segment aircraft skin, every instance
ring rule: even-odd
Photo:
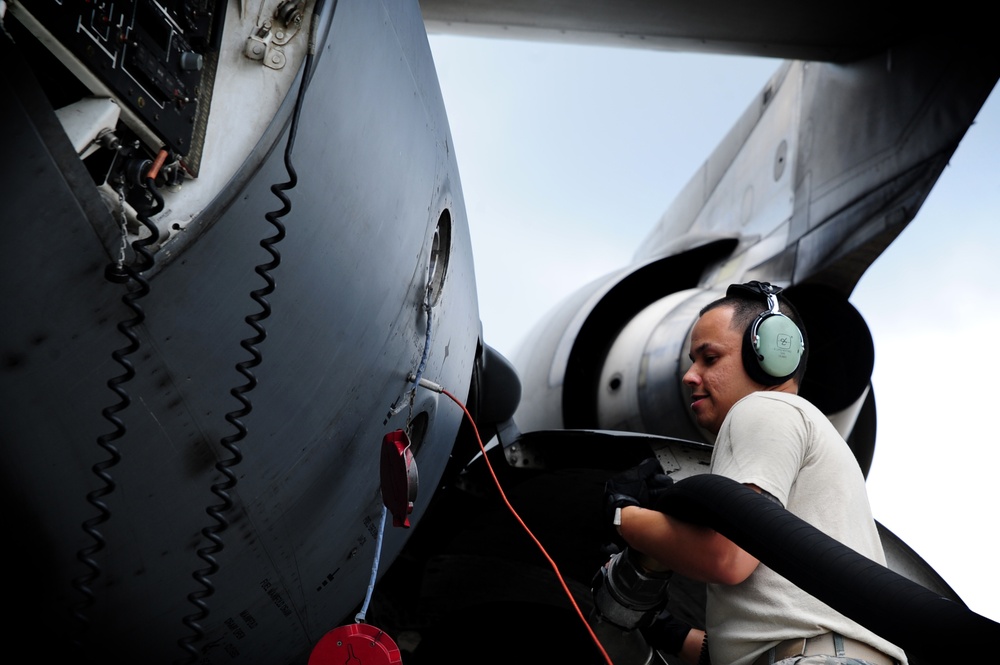
[[[897,4],[882,1],[846,0],[836,4],[822,5],[775,1],[749,4],[733,0],[630,0],[621,3],[604,0],[578,0],[572,3],[540,2],[533,0],[423,0],[419,3],[429,31],[454,34],[704,53],[745,55],[785,59],[848,63],[917,37],[938,41],[959,35],[964,42],[989,35],[990,27],[981,24],[973,7],[958,6],[939,12],[902,12]]]
[[[227,492],[235,506],[218,536],[225,548],[214,555],[219,571],[204,576],[214,592],[201,600],[210,611],[199,621],[198,663],[293,663],[363,600],[374,558],[383,499],[379,493],[382,437],[412,426],[412,444],[429,495],[447,463],[464,417],[460,409],[437,393],[420,390],[411,404],[409,375],[425,364],[424,373],[467,400],[480,352],[474,268],[456,161],[419,9],[412,3],[328,2],[321,26],[326,31],[299,118],[291,161],[296,185],[283,191],[291,206],[287,215],[272,215],[286,227],[285,238],[272,244],[281,262],[266,271],[277,285],[265,296],[271,314],[257,322],[267,337],[253,343],[260,364],[247,368],[256,384],[244,393],[253,409],[236,419],[248,430],[230,443],[242,459],[228,468],[237,481]],[[188,655],[178,641],[197,635],[183,620],[201,611],[188,595],[206,590],[193,575],[210,567],[195,551],[212,545],[202,530],[217,525],[208,508],[224,503],[211,489],[226,480],[217,466],[238,456],[222,442],[239,430],[225,418],[244,406],[231,392],[250,380],[235,368],[255,355],[240,342],[258,335],[245,318],[263,311],[250,293],[268,284],[255,268],[273,260],[260,244],[279,233],[264,215],[284,209],[271,186],[292,181],[284,163],[297,82],[272,117],[257,120],[256,136],[242,143],[237,159],[247,161],[181,232],[152,252],[156,266],[143,272],[149,294],[135,299],[143,318],[130,329],[137,339],[137,350],[122,354],[135,375],[119,385],[130,404],[112,415],[121,421],[122,435],[105,442],[117,449],[120,460],[104,469],[111,485],[101,499],[108,519],[93,526],[105,545],[90,555],[98,572],[88,585],[93,596],[83,640],[96,662],[172,662]],[[47,640],[82,639],[71,613],[86,596],[72,585],[90,572],[77,554],[97,544],[82,524],[101,515],[87,494],[106,486],[91,468],[113,458],[98,439],[119,430],[101,411],[121,402],[107,383],[127,373],[111,354],[130,345],[120,326],[137,317],[122,297],[138,289],[136,279],[117,284],[105,278],[106,267],[116,261],[118,217],[101,200],[32,76],[46,76],[23,57],[19,67],[4,67],[3,122],[13,136],[5,166],[4,302],[11,315],[3,335],[3,480],[6,493],[21,509],[18,549],[34,573],[24,580],[22,596],[39,607],[27,623]],[[266,85],[278,86],[271,70],[235,51],[238,67],[252,68],[261,88],[243,89],[241,99],[225,100],[217,93],[212,107],[220,115],[215,131],[235,136],[243,119],[229,104],[265,105]],[[410,530],[393,527],[390,516],[381,553],[383,563],[396,558]],[[20,7],[5,19],[17,43],[3,39],[5,56],[15,58],[31,38],[17,25]],[[251,30],[227,7],[229,21],[240,25],[240,47]],[[416,524],[428,500],[416,501],[409,519]],[[178,194],[162,186],[167,205],[196,180],[183,183]],[[213,154],[205,153],[199,172],[209,178]],[[429,279],[435,288],[429,317],[424,304]],[[302,32],[298,63],[303,62],[307,31]]]
[[[763,33],[718,19],[703,40],[668,16],[616,12],[603,2],[541,20],[519,4],[343,0],[246,6],[133,3],[110,14],[22,0],[6,7],[1,111],[9,142],[3,166],[5,325],[0,376],[3,487],[11,512],[16,597],[26,605],[13,625],[24,640],[94,662],[303,663],[329,629],[364,620],[398,640],[408,662],[592,660],[595,649],[545,562],[499,498],[465,413],[449,396],[467,404],[484,443],[499,435],[488,456],[507,495],[559,564],[577,601],[588,609],[592,576],[607,558],[600,501],[606,476],[654,453],[677,479],[701,473],[711,447],[689,418],[678,379],[686,361],[685,336],[699,309],[732,282],[759,279],[786,286],[811,326],[810,377],[803,389],[844,432],[866,472],[874,452],[873,340],[848,297],[863,272],[914,216],[998,78],[998,58],[973,40],[959,48],[945,40],[895,45],[880,22],[845,39],[846,28],[774,3],[759,11]],[[491,350],[481,335],[471,246],[456,158],[425,29],[475,29],[547,38],[561,20],[569,37],[599,42],[627,32],[609,18],[603,33],[579,21],[627,15],[645,27],[654,48],[688,48],[693,38],[710,51],[813,58],[783,65],[656,226],[630,266],[584,287],[539,325],[532,346],[511,363]],[[409,434],[412,467],[382,530],[386,437],[399,429]],[[883,529],[890,567],[949,598],[955,593],[905,544]],[[671,595],[674,611],[698,622],[703,590],[678,580]],[[520,21],[491,23],[485,6],[506,10]],[[380,560],[371,606],[366,595],[373,567]],[[659,34],[657,26],[679,25],[680,35]]]

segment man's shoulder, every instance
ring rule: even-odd
[[[777,391],[760,391],[749,394],[735,403],[731,411],[746,414],[752,412],[779,412],[789,409],[797,411],[811,419],[823,415],[819,409],[805,398],[797,394]]]
[[[808,400],[798,394],[776,391],[768,391],[764,390],[751,393],[736,402],[735,406],[743,404],[757,404],[773,402],[788,404],[793,406],[802,407],[807,405],[811,408],[815,408]]]

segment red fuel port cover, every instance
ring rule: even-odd
[[[410,527],[408,516],[412,510],[412,502],[416,497],[418,481],[416,462],[410,448],[408,437],[403,429],[385,434],[382,445],[380,475],[382,499],[384,504],[393,517],[393,525]]]
[[[308,661],[308,665],[342,665],[346,663],[352,665],[400,665],[402,661],[399,648],[391,638],[381,630],[370,625],[359,623],[338,627],[325,634],[313,648]]]

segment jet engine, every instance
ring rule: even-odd
[[[711,435],[698,427],[690,415],[688,395],[681,379],[688,367],[688,335],[702,308],[725,294],[726,285],[707,287],[699,285],[700,265],[732,245],[723,240],[674,256],[647,263],[636,271],[614,274],[593,283],[569,299],[531,333],[528,354],[513,359],[522,380],[524,398],[514,418],[522,431],[565,428],[625,431],[711,443]],[[790,285],[782,294],[800,310],[810,344],[808,365],[801,392],[831,419],[851,445],[866,475],[871,464],[875,435],[875,405],[870,383],[874,362],[874,346],[868,326],[844,294],[820,283]],[[734,282],[757,278],[751,273]]]

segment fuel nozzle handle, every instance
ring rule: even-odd
[[[628,631],[647,626],[654,620],[659,611],[665,607],[668,599],[668,585],[673,572],[661,569],[656,561],[639,552],[627,547],[611,558],[595,577],[593,591],[595,610],[599,619],[612,623],[624,630]]]

